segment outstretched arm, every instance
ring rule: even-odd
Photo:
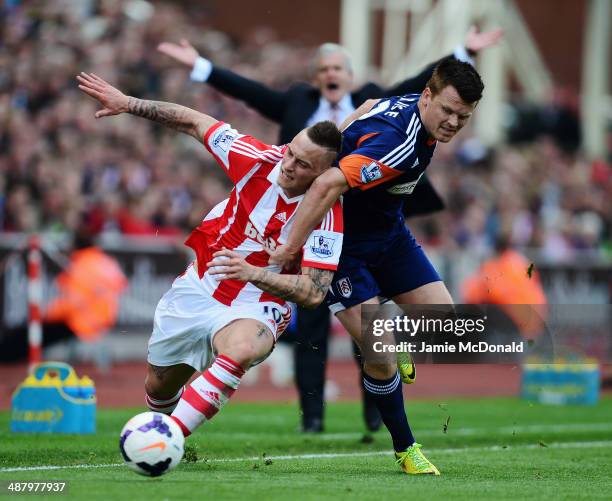
[[[76,77],[79,82],[79,89],[100,102],[104,108],[96,112],[95,117],[100,118],[124,113],[128,113],[148,119],[192,136],[201,141],[208,130],[219,121],[214,118],[194,110],[177,104],[157,101],[144,100],[127,96],[101,78],[94,74],[82,73]]]
[[[191,79],[198,82],[207,83],[219,91],[230,96],[243,101],[263,115],[278,123],[283,120],[287,102],[287,93],[274,90],[257,81],[246,78],[229,70],[215,66],[212,62],[200,56],[197,50],[184,38],[179,44],[168,42],[159,43],[157,50],[179,62],[191,69]]]
[[[296,303],[304,308],[315,308],[322,302],[329,288],[334,271],[308,267],[304,267],[300,275],[279,274],[250,264],[237,252],[224,249],[213,254],[213,260],[207,264],[210,274],[218,276],[220,280],[226,279],[243,281],[251,283],[260,289],[282,299]]]
[[[194,47],[185,39],[181,39],[179,44],[168,42],[163,42],[158,45],[157,50],[162,53],[181,63],[191,69],[193,68],[200,55]]]
[[[465,37],[464,46],[470,56],[476,55],[480,51],[489,47],[496,45],[503,36],[504,33],[502,29],[498,28],[490,31],[480,32],[477,30],[476,26],[472,25]]]

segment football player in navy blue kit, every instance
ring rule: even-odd
[[[422,94],[407,95],[367,101],[348,118],[343,133],[344,141],[337,168],[330,169],[317,178],[309,190],[299,209],[287,244],[272,253],[272,259],[285,264],[292,261],[308,235],[339,196],[344,194],[345,237],[339,265],[326,300],[328,305],[359,345],[361,335],[360,304],[377,304],[380,296],[393,299],[397,304],[449,304],[453,301],[439,275],[405,224],[401,208],[406,195],[411,193],[430,162],[437,142],[448,143],[468,121],[482,95],[484,87],[478,72],[469,64],[450,58],[438,65]],[[364,386],[376,401],[383,420],[391,435],[398,464],[409,474],[439,474],[438,470],[423,454],[411,431],[404,408],[401,381],[394,358],[387,363],[364,363]]]

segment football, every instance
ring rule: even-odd
[[[121,453],[128,467],[134,471],[142,475],[154,477],[167,473],[178,465],[184,453],[184,436],[179,426],[168,416],[160,413],[150,412],[145,412],[132,417],[125,425],[121,431],[119,445]]]

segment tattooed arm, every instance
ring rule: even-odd
[[[271,272],[262,268],[256,268],[257,272],[250,282],[259,288],[279,298],[296,303],[300,306],[307,308],[316,308],[323,301],[331,283],[333,276],[333,271],[320,269],[316,268],[304,267],[301,275],[285,275]]]
[[[96,75],[92,74],[81,73],[77,78],[81,90],[101,103],[104,108],[96,112],[95,117],[99,118],[124,113],[128,113],[148,119],[192,136],[201,141],[204,135],[210,127],[217,123],[216,119],[186,107],[172,103],[139,99],[126,95]]]
[[[214,260],[208,263],[210,275],[217,276],[219,280],[239,280],[251,283],[262,290],[282,299],[296,303],[304,308],[315,308],[322,302],[329,288],[333,275],[333,271],[309,267],[302,268],[302,273],[293,275],[274,273],[263,268],[254,266],[246,262],[243,256],[236,252],[225,249],[213,254]]]

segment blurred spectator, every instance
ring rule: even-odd
[[[91,232],[84,226],[80,226],[75,233],[73,248],[67,267],[55,278],[59,294],[48,306],[43,316],[43,348],[60,341],[77,338],[83,341],[96,341],[114,325],[118,315],[120,295],[127,285],[127,281],[117,262],[94,245]],[[14,362],[26,359],[28,352],[27,325],[6,331],[0,338],[0,362]]]
[[[504,235],[497,238],[495,255],[484,262],[476,272],[465,280],[462,286],[462,293],[463,301],[468,304],[481,304],[500,305],[500,309],[512,322],[516,326],[523,336],[529,338],[540,334],[546,317],[546,307],[547,301],[538,272],[530,262],[518,252],[510,247],[509,238]]]

